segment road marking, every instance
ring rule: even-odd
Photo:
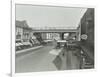
[[[57,55],[55,56],[59,55],[59,53],[63,50],[61,49],[54,49],[49,52],[49,53],[53,55]]]

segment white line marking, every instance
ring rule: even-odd
[[[59,49],[54,49],[49,52],[49,53],[53,55],[59,55],[59,53],[63,50],[61,49],[57,50]]]

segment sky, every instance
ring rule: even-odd
[[[84,14],[86,10],[86,8],[77,8],[73,7],[75,8],[69,7],[64,8],[66,7],[57,7],[43,6],[27,5],[16,5],[16,20],[17,20],[21,21],[26,20],[29,26],[35,28],[35,27],[38,28],[53,27],[65,28],[69,28],[74,29],[72,28],[77,28],[81,18]]]

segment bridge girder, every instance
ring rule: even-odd
[[[76,29],[69,30],[71,29],[67,30],[62,29],[64,30],[59,29],[61,30],[33,30],[33,32],[37,32],[48,33],[60,33],[65,32],[63,33],[74,32],[78,32],[78,30]]]

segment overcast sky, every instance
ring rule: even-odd
[[[56,7],[40,6],[24,5],[16,5],[16,20],[22,20],[20,21],[25,20],[26,20],[29,26],[32,27],[61,27],[72,28],[76,28],[78,26],[80,19],[83,15],[86,10],[85,8],[68,8]]]

